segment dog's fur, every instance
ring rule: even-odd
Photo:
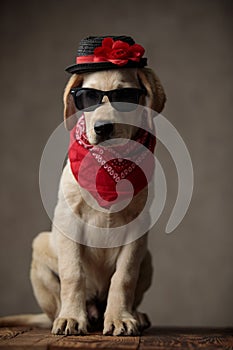
[[[52,232],[43,232],[36,237],[33,243],[33,256],[31,268],[31,279],[35,296],[44,313],[48,316],[21,316],[17,318],[7,318],[0,320],[0,324],[34,324],[42,326],[46,326],[53,322],[52,333],[57,334],[77,334],[86,333],[88,324],[92,324],[103,316],[103,334],[123,335],[137,334],[142,329],[149,325],[146,315],[137,311],[138,306],[142,299],[144,293],[150,285],[152,276],[151,256],[147,248],[147,234],[129,244],[114,248],[94,248],[74,242],[58,230],[60,222],[68,233],[70,225],[75,225],[76,230],[85,230],[85,228],[66,215],[67,204],[84,221],[95,226],[105,227],[107,222],[108,227],[116,227],[126,224],[136,217],[139,211],[146,192],[143,190],[133,198],[130,204],[120,212],[112,213],[108,210],[98,211],[89,207],[81,196],[79,185],[72,174],[68,160],[63,172],[61,179],[57,206],[55,210],[54,221]],[[160,113],[163,108],[165,101],[164,91],[158,78],[150,69],[128,69],[124,68],[78,75],[72,75],[65,89],[64,96],[64,115],[67,128],[71,129],[74,125],[74,121],[71,116],[76,113],[73,98],[69,93],[71,88],[79,86],[96,88],[102,90],[110,90],[122,87],[145,87],[148,95],[139,102]],[[114,126],[113,137],[121,137],[127,139],[133,139],[136,132],[136,127],[122,128],[123,120],[116,120],[118,115],[114,109],[107,101],[107,97],[104,97],[103,104],[92,113],[90,119],[85,112],[88,139],[91,144],[97,144],[101,141],[94,131],[94,123],[99,120],[106,120],[119,123]],[[87,226],[90,231],[92,226]]]

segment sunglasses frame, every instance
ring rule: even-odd
[[[116,108],[116,104],[114,107],[114,103],[119,103],[122,101],[112,101],[112,96],[118,89],[119,91],[126,90],[130,90],[135,92],[135,95],[137,92],[137,96],[138,100],[136,104],[138,104],[139,99],[143,94],[146,95],[147,93],[145,88],[133,88],[129,87],[116,89],[112,90],[104,91],[92,88],[75,87],[70,90],[70,94],[73,96],[75,105],[78,110],[82,110],[84,109],[88,111],[89,110],[94,110],[100,106],[102,105],[102,101],[104,96],[108,96],[109,101],[114,108],[120,111],[120,109]],[[94,105],[84,108],[80,109],[76,100],[76,93],[79,91],[94,91],[98,93],[99,93],[100,99],[101,100]],[[129,103],[131,102],[127,102],[125,101],[121,103]],[[130,109],[127,110],[130,111]],[[133,104],[135,103],[131,103],[132,104]]]

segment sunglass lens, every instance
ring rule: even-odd
[[[141,96],[140,90],[136,89],[124,88],[126,89],[119,89],[112,92],[111,101],[112,106],[119,111],[125,112],[129,112],[135,110],[137,107],[137,103],[138,105],[140,94]]]
[[[89,89],[91,90],[86,89],[88,90],[81,90],[77,91],[75,98],[76,106],[79,110],[85,109],[96,106],[100,101],[101,99],[101,97],[98,91],[93,90]]]
[[[134,110],[138,107],[138,105],[134,103],[120,102],[111,102],[111,104],[114,108],[115,109],[120,112],[130,112]]]

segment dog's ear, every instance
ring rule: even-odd
[[[82,85],[83,79],[83,75],[73,74],[67,84],[64,91],[63,102],[64,100],[64,122],[67,129],[70,130],[74,127],[77,121],[77,117],[76,119],[75,114],[77,111],[74,102],[73,97],[70,93],[70,90],[74,87],[78,87]]]
[[[147,99],[147,106],[159,113],[163,110],[165,102],[166,102],[166,96],[163,88],[159,79],[156,75],[151,69],[147,68],[141,68],[143,69],[138,69],[138,75],[141,85],[144,86],[147,92],[146,101]]]

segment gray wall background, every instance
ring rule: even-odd
[[[1,93],[1,199],[0,204],[1,226],[0,257],[0,315],[39,311],[34,299],[29,280],[29,269],[31,254],[31,242],[36,233],[50,228],[50,222],[41,202],[38,183],[39,160],[46,142],[52,131],[62,121],[62,93],[68,77],[63,68],[73,62],[77,46],[81,38],[90,35],[115,34],[128,34],[145,47],[150,66],[157,72],[163,82],[168,98],[164,114],[178,130],[190,151],[194,167],[195,183],[193,198],[188,212],[180,226],[170,236],[164,233],[165,226],[175,201],[177,192],[177,176],[173,162],[166,150],[159,144],[157,155],[166,174],[168,186],[168,196],[164,212],[150,234],[150,248],[152,252],[155,270],[153,285],[143,301],[142,309],[148,312],[155,325],[214,326],[233,326],[233,296],[232,174],[232,73],[232,1],[223,0],[135,1],[110,0],[88,1],[71,0],[11,1],[1,1],[0,81]]]

